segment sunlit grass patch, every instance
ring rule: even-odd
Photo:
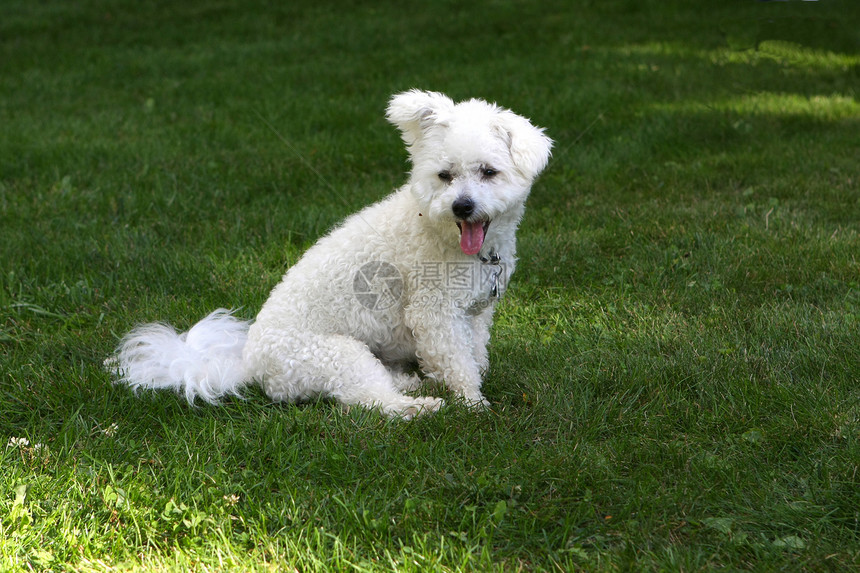
[[[792,42],[776,40],[766,40],[761,42],[753,49],[740,50],[732,49],[722,49],[714,51],[710,55],[711,60],[716,64],[728,63],[749,65],[754,67],[762,63],[773,62],[788,67],[804,68],[814,70],[850,71],[854,67],[860,65],[860,56],[856,53],[838,53],[827,50],[813,48]]]
[[[763,93],[747,94],[729,99],[715,100],[699,102],[684,102],[668,104],[655,104],[654,109],[688,112],[714,111],[719,112],[732,112],[741,116],[751,116],[798,117],[826,121],[855,120],[860,121],[860,103],[853,97],[840,94],[806,96],[802,94],[761,92]]]

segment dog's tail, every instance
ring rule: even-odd
[[[239,395],[240,389],[252,380],[243,362],[242,353],[250,323],[234,317],[232,311],[218,309],[196,324],[186,333],[179,334],[169,325],[155,323],[138,326],[122,338],[114,356],[104,362],[119,382],[127,384],[134,389],[171,389],[184,394],[188,402],[193,404],[197,396],[212,404],[225,395]]]

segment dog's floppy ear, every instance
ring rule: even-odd
[[[453,109],[455,103],[442,93],[421,91],[413,89],[393,96],[387,109],[386,119],[400,129],[404,141],[409,147],[417,140],[428,127],[441,121],[442,116]]]
[[[500,122],[499,127],[508,143],[514,165],[525,175],[530,178],[536,177],[546,166],[551,154],[552,140],[544,134],[544,130],[534,126],[526,119],[508,110],[502,110],[499,115]]]

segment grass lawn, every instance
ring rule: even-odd
[[[136,2],[124,0],[4,0],[0,21],[0,571],[191,571],[752,570],[856,571],[860,566],[860,7],[857,2],[492,1]],[[193,408],[171,393],[135,395],[111,384],[101,362],[134,323],[164,319],[183,329],[217,307],[239,307],[252,318],[280,277],[308,246],[346,215],[381,198],[405,180],[406,152],[382,114],[390,94],[414,87],[494,100],[530,118],[557,142],[550,166],[534,187],[519,235],[521,263],[497,315],[484,391],[493,410],[477,414],[455,405],[407,424],[331,403],[272,404],[256,389],[240,400]]]

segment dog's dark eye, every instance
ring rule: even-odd
[[[445,170],[438,173],[438,175],[439,179],[446,183],[449,183],[453,181],[453,176],[450,171]]]
[[[486,179],[489,179],[495,177],[498,173],[498,171],[492,168],[486,167],[487,168],[482,168],[481,172],[482,176]]]

